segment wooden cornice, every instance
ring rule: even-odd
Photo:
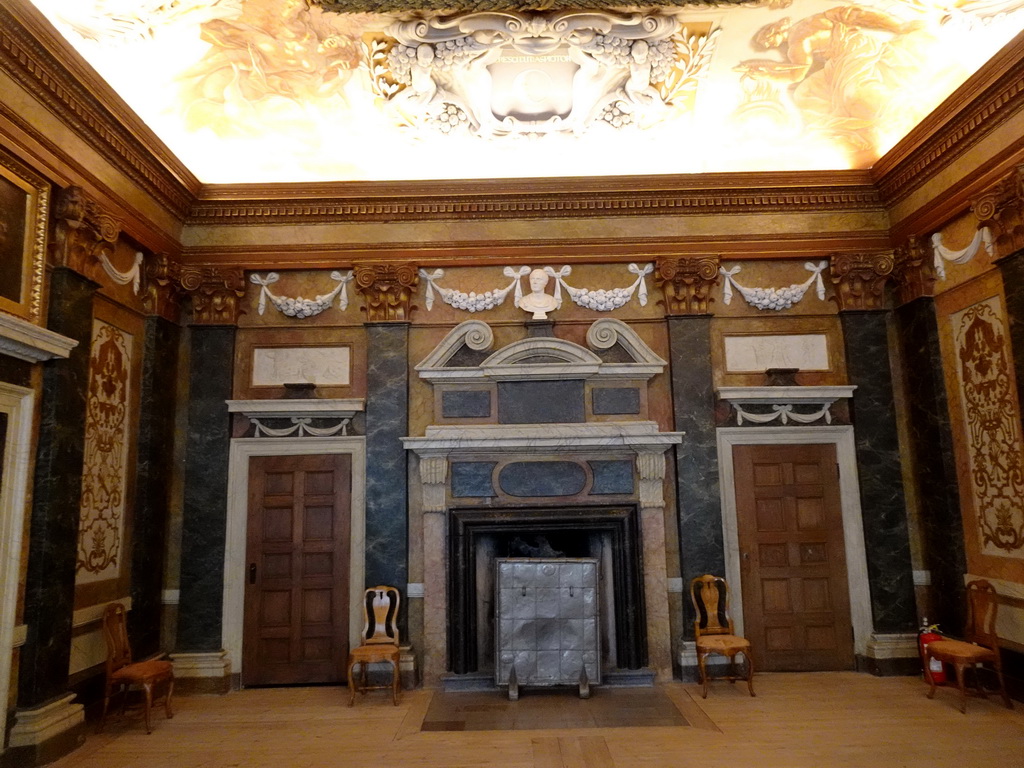
[[[875,164],[872,171],[882,202],[888,207],[902,200],[935,176],[955,159],[1024,107],[1024,33],[1021,33],[931,113],[892,149]]]
[[[729,173],[686,176],[629,176],[545,179],[425,181],[395,183],[353,182],[332,184],[222,185],[204,187],[188,218],[188,225],[331,223],[355,221],[564,218],[711,213],[763,213],[769,211],[880,210],[881,204],[868,171],[835,172]]]
[[[200,184],[195,177],[102,79],[60,37],[50,24],[33,6],[21,0],[0,3],[0,69],[21,85],[68,127],[87,140],[98,153],[179,219],[185,219]]]
[[[828,253],[884,250],[891,247],[887,232],[885,231],[830,232],[826,234],[742,236],[678,236],[622,239],[605,237],[504,241],[433,242],[429,243],[387,242],[368,244],[343,243],[324,245],[297,244],[284,247],[272,245],[215,246],[186,248],[181,257],[185,263],[240,267],[251,270],[345,268],[361,261],[407,261],[422,266],[445,267],[479,265],[504,265],[524,260],[537,264],[589,263],[593,264],[656,260],[665,257],[697,256],[712,253],[720,255],[723,261],[754,258],[762,260],[824,258]]]

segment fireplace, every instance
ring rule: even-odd
[[[447,579],[450,597],[447,614],[447,631],[449,642],[449,669],[456,674],[493,673],[495,635],[494,614],[494,559],[507,557],[554,558],[596,558],[600,564],[601,626],[602,669],[638,669],[647,665],[646,614],[644,606],[643,561],[636,506],[628,506],[592,507],[471,509],[457,508],[450,510]]]

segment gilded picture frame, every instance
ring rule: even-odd
[[[35,323],[41,319],[43,286],[46,252],[47,227],[50,187],[47,181],[10,154],[0,148],[0,309]]]

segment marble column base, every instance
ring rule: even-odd
[[[175,694],[227,694],[231,689],[231,665],[225,650],[211,652],[187,653],[175,653],[170,655],[174,670],[175,682]]]
[[[10,733],[8,749],[3,755],[3,764],[27,768],[51,762],[81,746],[85,740],[85,721],[83,705],[74,703],[75,694],[69,693],[64,696],[48,702],[38,707],[16,710],[15,723]]]
[[[867,644],[866,654],[858,655],[856,661],[858,670],[880,676],[913,675],[920,673],[921,666],[916,633],[873,633]]]

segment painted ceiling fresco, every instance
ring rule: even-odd
[[[338,14],[300,0],[33,0],[59,31],[196,175],[206,183],[492,178],[867,168],[1024,28],[1024,0],[753,0],[745,5],[638,8],[614,11],[468,12],[449,15]]]

